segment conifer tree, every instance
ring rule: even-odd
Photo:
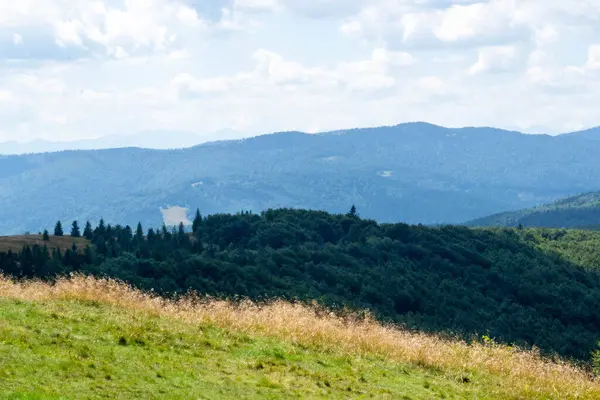
[[[44,230],[43,235],[43,241],[48,241],[50,240],[48,231],[46,230]]]
[[[354,206],[356,205],[352,205],[352,206],[348,214],[346,214],[350,217],[354,217],[353,218],[358,216],[356,207]]]
[[[86,239],[91,240],[93,239],[93,232],[91,224],[89,221],[87,221],[84,230],[83,235]]]
[[[89,245],[85,245],[87,246],[84,249],[84,260],[85,264],[92,264],[93,262],[93,254],[92,250]]]
[[[64,234],[61,222],[59,221],[58,221],[55,226],[54,233],[55,236],[62,237]]]
[[[54,254],[54,259],[58,261],[62,261],[62,254],[60,248],[57,248],[55,253]]]
[[[189,243],[189,239],[185,231],[185,228],[183,222],[180,222],[178,229],[177,236],[177,241],[179,246],[185,246]]]
[[[148,230],[147,239],[149,244],[152,244],[154,241],[156,237],[155,229],[151,228]]]
[[[195,234],[198,230],[199,229],[202,222],[202,216],[198,208],[196,211],[196,214],[193,221],[192,228],[193,233]]]
[[[105,222],[103,218],[101,218],[98,225],[95,229],[94,232],[94,236],[99,236],[103,238],[106,233],[106,229]]]
[[[71,237],[77,238],[81,237],[80,229],[77,221],[73,221],[72,226],[71,233]]]
[[[166,240],[170,238],[170,234],[167,227],[165,223],[163,223],[161,230],[161,234],[163,239]]]
[[[144,241],[144,233],[143,228],[141,224],[141,222],[139,222],[137,226],[137,227],[134,239],[136,243],[140,244],[141,243]]]

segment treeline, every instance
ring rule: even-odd
[[[484,230],[452,226],[433,228],[400,224],[382,224],[359,218],[354,207],[347,215],[336,215],[315,211],[282,209],[253,214],[248,212],[203,216],[197,212],[190,235],[182,224],[177,228],[145,229],[106,225],[103,220],[94,229],[87,223],[83,233],[91,244],[83,249],[72,248],[62,253],[37,246],[14,253],[0,253],[0,271],[18,277],[51,279],[57,275],[78,272],[121,279],[141,288],[168,295],[182,294],[191,289],[204,294],[233,297],[242,296],[260,300],[278,297],[319,302],[331,307],[369,308],[381,319],[403,324],[412,329],[446,333],[469,339],[477,335],[487,335],[500,342],[539,347],[543,351],[588,360],[600,337],[600,271],[577,263],[577,236],[572,237],[573,243],[550,246],[544,243],[564,240],[570,236],[551,231],[498,229]],[[587,239],[585,251],[594,252],[600,247],[600,234]]]

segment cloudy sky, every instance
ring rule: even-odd
[[[600,125],[600,0],[108,0],[0,0],[0,140],[69,140],[158,129],[184,130],[204,134],[228,129],[250,134],[287,130],[321,131],[331,129],[394,124],[407,121],[425,121],[448,126],[484,125],[533,132],[560,132]]]

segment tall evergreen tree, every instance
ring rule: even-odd
[[[165,240],[169,240],[170,238],[170,234],[167,227],[165,223],[163,223],[161,230],[161,235],[164,241]]]
[[[43,235],[43,241],[48,241],[50,240],[48,231],[46,230],[44,230]]]
[[[134,241],[139,245],[140,244],[144,241],[144,233],[143,228],[141,222],[139,222],[137,226],[136,232],[134,237]]]
[[[350,210],[347,215],[350,217],[354,217],[353,218],[358,216],[356,207],[354,206],[356,205],[352,205],[351,209]]]
[[[105,222],[103,218],[101,218],[97,227],[95,228],[94,232],[94,236],[101,236],[103,239],[106,233],[106,229]]]
[[[198,231],[202,222],[202,216],[199,210],[198,208],[196,211],[192,226],[192,230],[194,234]]]
[[[86,245],[85,249],[84,247],[84,263],[89,265],[93,263],[93,259],[94,259],[92,250],[90,246],[89,245]]]
[[[93,239],[93,232],[91,224],[89,221],[87,221],[84,230],[83,235],[86,239],[91,240]]]
[[[185,228],[183,222],[180,222],[178,229],[177,236],[177,243],[179,246],[186,247],[189,243],[189,239],[185,231]]]
[[[147,238],[148,242],[151,246],[152,243],[154,243],[156,236],[155,230],[152,228],[151,227],[148,231]]]
[[[77,238],[81,237],[81,234],[79,226],[77,221],[73,221],[72,226],[71,233],[71,237]]]
[[[55,226],[54,233],[55,236],[62,237],[64,234],[61,222],[59,221],[58,221]]]

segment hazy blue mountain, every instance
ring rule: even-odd
[[[600,127],[597,127],[585,130],[571,133],[562,136],[576,137],[583,138],[590,140],[600,140]]]
[[[468,222],[467,225],[472,226],[497,226],[516,227],[520,225],[527,227],[565,228],[600,229],[600,192],[592,192],[569,197],[546,205],[516,211],[500,213]]]
[[[51,152],[67,150],[92,150],[114,148],[136,147],[160,149],[187,148],[206,141],[206,138],[189,132],[175,131],[145,131],[134,134],[126,135],[111,135],[98,138],[63,142],[57,142],[41,140],[36,140],[28,142],[20,142],[12,141],[0,143],[0,154],[9,155],[14,155],[36,153]],[[209,137],[214,140],[216,135]]]
[[[214,142],[179,150],[154,150],[131,148],[0,157],[0,233],[15,233],[52,227],[57,218],[67,221],[103,218],[133,224],[139,220],[157,226],[165,215],[170,221],[185,219],[185,208],[200,208],[203,213],[228,212],[247,210],[259,211],[271,207],[300,207],[345,213],[354,203],[362,216],[384,221],[405,221],[411,223],[458,223],[499,212],[544,204],[568,195],[600,189],[600,142],[574,136],[527,135],[490,128],[449,129],[424,123],[412,123],[389,127],[346,130],[314,135],[292,132],[278,133],[242,140]]]

